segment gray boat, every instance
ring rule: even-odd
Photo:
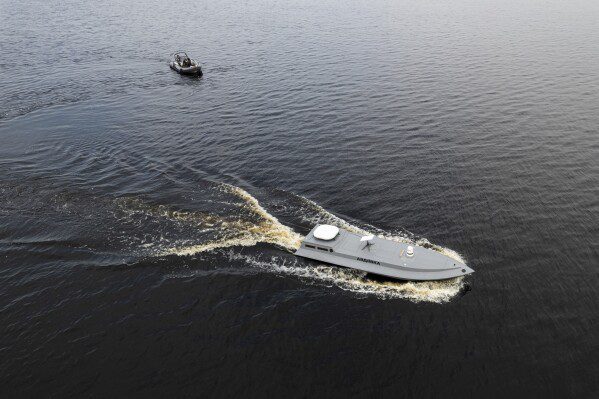
[[[177,72],[184,75],[202,76],[202,70],[200,64],[194,60],[189,57],[186,52],[180,51],[173,54],[173,60],[169,64],[170,67]]]
[[[365,237],[331,225],[317,225],[305,238],[295,254],[307,258],[340,266],[361,270],[366,272],[403,280],[424,281],[449,279],[475,272],[465,264],[432,249],[411,245],[369,235]]]

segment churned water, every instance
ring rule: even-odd
[[[457,397],[597,397],[599,370],[599,1],[388,0],[192,1],[0,1],[0,397],[182,397]],[[303,236],[318,222],[427,246],[468,263],[477,272],[464,278],[438,282],[398,282],[293,256]],[[204,65],[201,79],[180,77],[168,68],[169,54],[183,48]]]

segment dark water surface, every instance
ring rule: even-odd
[[[238,1],[1,1],[0,6],[0,397],[378,397],[597,397],[599,386],[599,1],[376,0]],[[477,273],[462,279],[431,283],[398,283],[293,257],[293,249],[317,221],[425,244],[466,261]],[[200,80],[181,77],[167,68],[168,55],[182,47],[203,62],[205,74]]]

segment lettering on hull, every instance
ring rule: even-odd
[[[355,258],[360,261],[374,264],[379,265],[380,265],[380,262],[359,257]]]

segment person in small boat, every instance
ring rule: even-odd
[[[189,67],[191,66],[191,62],[190,58],[186,56],[183,60],[181,64],[182,66],[183,67]]]

